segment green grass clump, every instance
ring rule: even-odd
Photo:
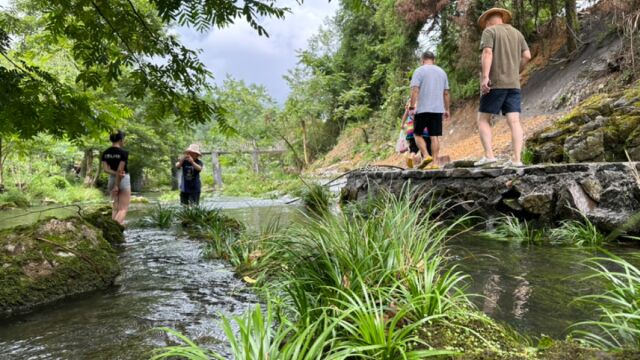
[[[559,227],[551,230],[549,236],[553,243],[570,245],[594,247],[600,246],[605,242],[605,237],[589,219],[585,216],[583,216],[582,221],[570,220],[563,221]]]
[[[408,196],[400,199],[385,197],[384,205],[371,207],[372,212],[328,213],[321,217],[301,215],[304,219],[278,231],[274,225],[257,236],[242,236],[225,244],[239,255],[236,260],[251,271],[252,281],[267,299],[267,310],[257,308],[234,321],[241,330],[232,333],[230,320],[223,320],[234,359],[345,359],[360,358],[383,359],[421,359],[433,356],[451,355],[456,352],[436,349],[421,337],[420,332],[428,323],[437,324],[452,316],[462,316],[475,312],[465,292],[468,276],[448,266],[446,242],[460,233],[460,222],[466,221],[466,216],[454,222],[445,222],[437,215],[444,211],[439,205],[428,204],[424,198],[412,201]],[[159,354],[181,355],[175,351],[200,352],[184,339],[183,345],[159,350]]]
[[[598,320],[581,322],[574,325],[574,335],[588,345],[607,350],[615,349],[640,351],[640,269],[627,261],[609,253],[610,258],[600,257],[589,259],[587,263],[593,274],[585,279],[591,279],[596,278],[602,280],[606,285],[606,292],[599,294],[582,296],[577,300],[595,304],[600,315]]]
[[[544,231],[536,228],[531,224],[525,220],[521,220],[514,216],[504,216],[497,219],[495,228],[492,232],[487,231],[482,233],[483,236],[492,239],[502,241],[512,241],[530,244],[540,244],[544,238]]]
[[[318,184],[313,183],[311,184],[305,184],[305,188],[302,190],[301,197],[302,202],[305,208],[312,213],[317,214],[323,214],[329,211],[329,208],[331,200],[331,194],[329,190],[325,187]]]
[[[159,203],[153,207],[148,210],[145,216],[143,216],[139,223],[139,226],[148,227],[155,227],[159,228],[164,229],[168,228],[172,226],[176,211],[174,208],[164,206]]]

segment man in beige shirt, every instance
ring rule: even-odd
[[[520,121],[521,103],[520,80],[519,74],[531,57],[530,51],[522,34],[509,24],[512,17],[508,10],[500,8],[493,8],[484,12],[479,19],[479,26],[483,30],[480,47],[482,51],[481,59],[482,73],[480,86],[481,90],[480,105],[477,122],[481,140],[484,150],[484,157],[474,164],[478,167],[496,162],[492,147],[492,131],[490,121],[493,114],[501,113],[507,117],[508,124],[511,130],[512,139],[513,157],[505,166],[522,167],[521,156],[523,144],[523,131]]]

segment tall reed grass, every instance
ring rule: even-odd
[[[243,254],[259,252],[253,263],[259,287],[267,299],[266,310],[257,307],[243,317],[234,319],[240,330],[233,333],[230,319],[223,322],[234,359],[414,359],[455,354],[450,351],[434,349],[419,336],[418,329],[428,322],[438,322],[450,315],[471,311],[472,307],[465,290],[468,277],[447,264],[446,241],[459,234],[460,224],[468,219],[464,216],[455,221],[446,222],[438,216],[444,209],[423,197],[416,201],[407,196],[400,199],[389,198],[373,207],[369,213],[357,212],[303,217],[302,221],[279,231],[267,230],[253,242],[240,240],[231,245],[244,249]],[[191,344],[184,342],[184,351],[200,353]],[[158,354],[175,354],[176,347],[163,349]]]
[[[612,254],[608,254],[609,257],[598,257],[589,259],[587,265],[593,273],[585,279],[600,279],[605,285],[606,290],[603,294],[585,295],[576,300],[590,303],[595,305],[599,314],[599,320],[579,322],[573,325],[573,334],[584,342],[592,346],[606,350],[613,349],[624,349],[640,351],[640,268],[623,259]],[[640,263],[640,256],[635,257]]]

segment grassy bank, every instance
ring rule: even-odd
[[[427,206],[419,201],[386,199],[336,214],[310,210],[303,220],[282,230],[275,223],[258,233],[248,233],[239,226],[231,226],[220,212],[195,210],[189,213],[188,230],[192,236],[208,241],[206,256],[229,260],[240,276],[261,294],[265,303],[242,316],[224,320],[224,327],[234,359],[343,359],[360,358],[383,359],[420,359],[434,356],[470,359],[534,359],[591,358],[602,355],[623,359],[637,349],[629,341],[608,347],[608,351],[624,349],[627,353],[615,352],[601,353],[594,342],[582,344],[570,340],[529,339],[483,315],[471,303],[466,289],[470,278],[449,263],[447,242],[466,232],[466,216],[449,223],[435,216],[441,210],[436,203]],[[221,355],[201,347],[171,330],[166,329],[179,339],[175,345],[157,350],[153,358],[224,359]],[[588,341],[587,336],[576,331],[575,336]],[[640,286],[636,278],[630,288]],[[183,211],[180,222],[185,223]]]

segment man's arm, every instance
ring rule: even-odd
[[[531,59],[532,56],[531,55],[530,50],[526,49],[528,50],[523,51],[522,53],[520,65],[520,72],[522,72],[527,64]]]
[[[415,111],[416,104],[420,89],[420,87],[416,86],[415,86],[411,88],[411,95],[410,104],[410,108],[413,108]]]
[[[445,89],[443,94],[445,109],[444,117],[446,121],[449,117],[450,119],[450,97],[449,90],[447,89]]]
[[[482,51],[481,60],[482,72],[481,89],[481,93],[484,94],[488,93],[490,91],[489,78],[490,71],[492,63],[493,53],[492,48],[486,46]]]

